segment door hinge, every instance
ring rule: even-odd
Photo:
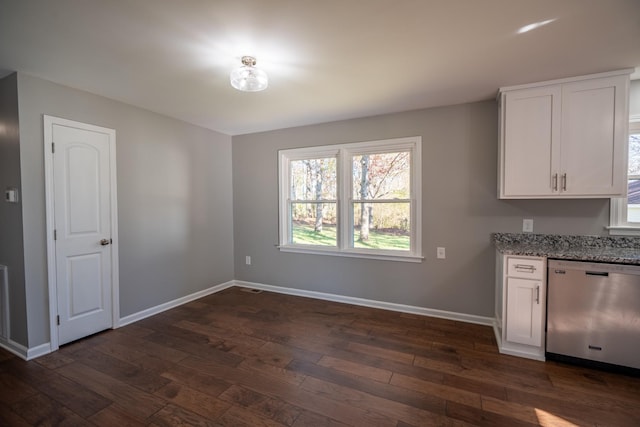
[[[57,325],[60,325],[60,316],[58,315],[56,316],[57,320],[56,318],[57,322]]]
[[[52,152],[53,153],[55,153],[55,143],[52,142],[51,146]]]
[[[54,234],[53,232],[54,236],[54,240],[57,240],[57,230],[54,229]]]

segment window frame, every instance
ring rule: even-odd
[[[610,224],[607,228],[610,235],[636,235],[640,236],[640,222],[628,222],[627,213],[628,215],[628,197],[621,197],[619,198],[611,198],[610,203]],[[629,131],[627,135],[627,142],[631,133],[640,133],[640,115],[635,115],[630,117],[629,124]],[[628,162],[628,145],[626,156]],[[636,177],[640,178],[640,175],[632,175]],[[627,184],[629,179],[627,178]]]
[[[411,262],[421,262],[424,258],[422,254],[422,175],[421,171],[422,157],[421,147],[423,139],[419,136],[401,138],[278,150],[279,243],[277,247],[283,252],[302,253]],[[351,231],[353,227],[353,194],[352,161],[354,155],[407,151],[410,151],[410,195],[408,200],[410,204],[410,247],[409,251],[357,248],[351,241]],[[290,243],[292,231],[289,212],[290,198],[290,165],[292,161],[336,156],[337,216],[336,246],[320,246]]]

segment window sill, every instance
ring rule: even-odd
[[[348,251],[342,251],[334,249],[326,249],[317,247],[307,248],[296,246],[276,246],[281,252],[310,254],[319,255],[325,255],[342,257],[359,258],[382,260],[391,261],[417,263],[421,263],[425,257],[406,254],[393,254],[385,252],[370,252]]]
[[[640,225],[638,226],[624,225],[626,226],[613,226],[605,227],[609,232],[610,235],[618,235],[625,236],[623,235],[632,236],[640,236]]]

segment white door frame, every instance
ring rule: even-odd
[[[56,256],[54,234],[55,225],[54,220],[54,190],[52,149],[53,137],[52,129],[54,124],[108,134],[109,138],[110,174],[111,197],[110,201],[111,207],[111,237],[113,242],[110,246],[112,253],[111,261],[112,311],[112,328],[118,328],[120,319],[119,306],[119,290],[118,239],[117,213],[116,144],[116,134],[115,130],[56,117],[44,115],[44,143],[45,189],[46,215],[47,264],[50,324],[50,343],[51,351],[57,350],[59,346],[57,318],[58,314],[56,269]]]

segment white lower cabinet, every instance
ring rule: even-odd
[[[495,329],[499,347],[501,353],[541,360],[544,360],[545,341],[544,334],[546,303],[546,259],[539,257],[528,257],[498,254],[496,313]]]

